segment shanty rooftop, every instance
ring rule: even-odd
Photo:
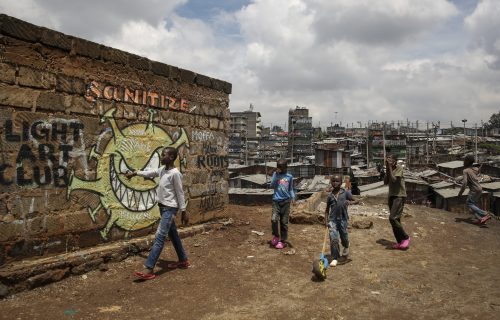
[[[438,164],[438,167],[454,169],[459,168],[464,166],[463,161],[457,160],[456,161],[452,161]]]

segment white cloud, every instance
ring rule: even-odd
[[[467,29],[471,34],[472,41],[475,46],[484,50],[492,56],[490,61],[488,61],[490,66],[496,69],[500,69],[500,2],[496,0],[483,0],[478,5],[475,10],[465,21],[465,25]]]
[[[187,0],[153,0],[141,1],[129,0],[111,1],[91,0],[79,1],[57,0],[0,0],[0,10],[21,19],[26,19],[39,25],[57,29],[65,33],[98,41],[105,35],[115,33],[120,30],[122,25],[131,21],[143,21],[155,27],[162,20],[170,15],[176,7],[187,2]]]
[[[440,0],[255,0],[235,12],[213,10],[217,15],[205,20],[180,17],[175,9],[189,2],[185,0],[164,1],[160,0],[101,2],[94,0],[84,2],[19,0],[15,1],[0,0],[0,9],[8,14],[79,36],[233,83],[231,110],[243,110],[253,103],[256,110],[261,112],[265,123],[285,123],[288,110],[298,105],[310,108],[314,123],[328,124],[334,121],[353,123],[370,120],[396,120],[456,122],[465,117],[472,123],[487,119],[499,110],[500,100],[498,86],[500,82],[500,3],[495,0],[482,0],[475,9],[461,12],[450,1]]]
[[[35,0],[25,0],[9,1],[5,0],[0,2],[0,12],[10,15],[23,20],[26,20],[34,24],[44,26],[50,28],[57,29],[61,29],[61,24],[58,20],[58,16],[50,14],[51,10],[46,8],[37,1]]]
[[[456,8],[451,4],[445,1],[427,0],[414,1],[410,0],[360,0],[356,1],[342,0],[314,0],[312,6],[316,13],[315,28],[320,41],[333,42],[344,40],[366,44],[372,46],[395,45],[412,40],[419,35],[427,33],[435,26],[458,13]]]

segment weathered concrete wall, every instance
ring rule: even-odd
[[[227,202],[227,154],[230,83],[182,69],[27,23],[5,15],[0,16],[0,266],[15,259],[60,252],[67,252],[109,241],[140,236],[154,232],[159,213],[154,198],[156,182],[137,177],[127,180],[122,173],[129,169],[158,168],[161,147],[169,145],[180,150],[176,165],[184,173],[184,184],[192,224],[214,218]]]

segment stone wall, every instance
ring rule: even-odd
[[[180,153],[175,165],[183,172],[185,192],[192,224],[216,217],[227,204],[227,155],[230,83],[98,44],[27,23],[5,15],[0,16],[0,266],[15,259],[72,251],[109,241],[141,236],[154,232],[160,214],[154,200],[156,181],[135,177],[129,180],[122,175],[128,169],[158,168],[161,147],[174,146]]]

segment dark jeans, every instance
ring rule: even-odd
[[[290,209],[290,201],[285,200],[280,202],[273,201],[272,212],[272,234],[275,236],[280,237],[281,241],[286,241],[288,236],[288,224]],[[278,227],[279,224],[279,229]]]
[[[397,242],[398,243],[409,238],[406,232],[405,232],[401,223],[401,219],[403,211],[406,198],[404,197],[397,197],[393,196],[389,198],[389,205],[390,213],[389,220],[391,224],[393,231],[395,237]]]
[[[330,242],[331,254],[334,260],[338,260],[340,256],[339,237],[344,248],[348,248],[349,246],[348,230],[347,229],[348,225],[348,221],[344,219],[333,219],[328,221],[328,225],[330,238]]]
[[[160,213],[161,217],[156,234],[155,240],[148,257],[145,263],[145,266],[150,269],[153,269],[163,249],[167,234],[171,240],[178,257],[178,261],[184,261],[188,259],[183,248],[181,240],[177,231],[175,220],[175,215],[178,209],[171,207],[160,207]]]

